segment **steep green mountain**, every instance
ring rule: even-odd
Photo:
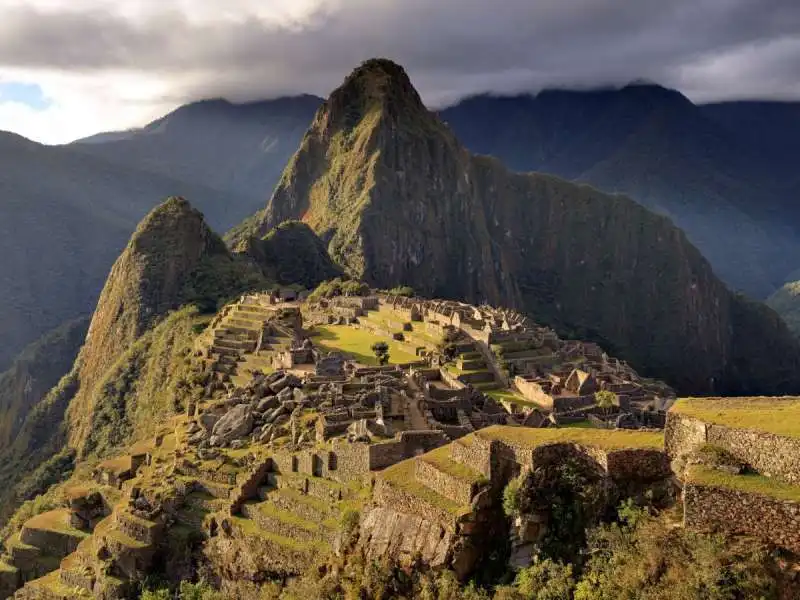
[[[324,245],[305,224],[287,223],[260,239],[248,242],[261,253],[257,257],[230,253],[223,241],[207,225],[202,214],[183,198],[172,197],[154,209],[141,221],[109,274],[79,353],[77,348],[86,330],[86,321],[59,330],[20,359],[18,369],[2,376],[0,383],[9,383],[9,390],[0,390],[0,407],[10,418],[2,432],[6,441],[0,444],[0,524],[23,501],[43,492],[52,484],[68,476],[76,461],[107,456],[142,438],[150,436],[206,388],[210,375],[196,355],[195,343],[220,305],[248,290],[262,290],[278,282],[293,285],[314,284],[339,271],[326,254]],[[58,385],[27,403],[22,409],[11,405],[12,394],[29,384],[22,381],[26,369],[43,379],[30,384],[35,390],[44,389],[46,376]],[[60,360],[61,371],[46,370],[45,353],[53,364]],[[64,339],[70,342],[73,354],[66,357]]]
[[[767,394],[800,390],[800,349],[778,317],[731,294],[713,273],[709,264],[671,221],[622,196],[606,194],[547,175],[512,173],[495,158],[471,155],[444,124],[425,108],[402,68],[387,60],[370,60],[353,72],[322,106],[266,207],[232,234],[234,244],[250,235],[259,237],[286,219],[302,219],[327,242],[330,255],[351,275],[383,288],[406,283],[425,295],[460,298],[518,307],[565,332],[599,340],[609,351],[630,360],[637,368],[665,379],[682,391],[730,393],[758,391]]]
[[[535,96],[499,97],[481,96],[465,100],[440,114],[471,151],[495,156],[515,170],[547,172],[593,185],[605,191],[625,193],[650,208],[671,218],[710,261],[718,275],[731,286],[757,298],[764,298],[780,285],[793,265],[788,257],[795,255],[798,248],[797,178],[785,168],[789,153],[779,151],[781,138],[785,143],[792,135],[779,136],[778,130],[793,131],[791,110],[763,112],[758,105],[697,107],[678,92],[653,85],[631,85],[621,89],[586,91],[546,90]],[[758,127],[768,121],[776,135],[757,135]]]
[[[0,340],[0,369],[6,369],[15,355],[43,334],[66,321],[91,312],[109,269],[139,220],[159,201],[169,196],[182,194],[194,198],[216,228],[225,229],[242,217],[230,215],[236,198],[196,184],[115,164],[63,147],[47,147],[14,135],[0,132],[0,256]]]
[[[14,361],[9,369],[0,375],[0,451],[11,444],[19,432],[29,411],[58,383],[62,376],[70,371],[85,337],[89,323],[88,316],[71,321],[52,331],[27,347]]]
[[[94,416],[110,419],[124,419],[128,411],[124,405],[107,412],[102,400],[108,393],[126,395],[126,390],[111,389],[123,385],[126,373],[142,378],[141,372],[150,347],[137,348],[145,334],[168,313],[188,304],[216,311],[217,300],[234,296],[263,282],[261,275],[247,262],[231,255],[220,238],[207,227],[202,214],[181,198],[170,198],[147,215],[137,228],[127,246],[114,264],[101,294],[88,331],[86,343],[77,362],[76,376],[79,388],[70,404],[66,417],[70,424],[68,439],[70,446],[84,454],[95,449],[99,425]],[[170,338],[162,349],[179,351],[181,347],[173,338],[180,335],[178,323],[163,333]],[[163,378],[170,374],[154,372],[154,376]],[[135,387],[145,387],[140,380]]]
[[[141,222],[111,270],[88,329],[85,342],[73,364],[54,377],[67,373],[45,396],[35,400],[25,416],[17,409],[22,422],[13,424],[6,447],[0,447],[0,518],[9,514],[18,503],[41,492],[68,471],[74,457],[101,456],[153,432],[165,418],[181,408],[198,381],[191,346],[200,329],[211,318],[202,310],[216,310],[218,302],[248,289],[263,287],[267,282],[256,267],[247,260],[231,255],[220,238],[207,227],[202,214],[181,198],[172,197],[153,210]],[[74,343],[81,334],[77,331],[70,333]],[[55,355],[56,339],[48,345]]]

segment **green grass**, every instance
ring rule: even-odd
[[[748,493],[765,495],[779,500],[796,502],[800,503],[800,487],[791,485],[778,480],[755,474],[734,475],[723,471],[710,468],[699,465],[690,468],[687,475],[688,482],[706,486],[717,487]]]
[[[86,537],[90,535],[73,527],[69,524],[69,510],[65,509],[56,509],[33,517],[26,522],[24,527],[31,529],[55,531],[78,537]]]
[[[483,391],[486,395],[499,402],[511,402],[518,405],[534,407],[538,406],[533,402],[529,401],[519,394],[508,389],[488,389]]]
[[[30,582],[25,586],[29,588],[43,588],[48,590],[58,597],[67,598],[90,598],[91,594],[88,591],[66,586],[60,581],[59,572],[55,570],[45,576]]]
[[[483,438],[510,442],[533,448],[543,444],[558,443],[576,443],[608,450],[631,448],[640,449],[663,449],[663,434],[654,432],[614,430],[589,429],[578,427],[570,427],[551,429],[538,429],[522,427],[495,425],[481,430],[473,434]]]
[[[379,363],[370,347],[379,340],[389,344],[390,364],[401,364],[415,361],[419,358],[406,350],[400,342],[384,337],[376,335],[368,331],[347,325],[316,326],[312,333],[315,345],[327,351],[339,351],[351,356],[360,363],[371,366],[375,366]]]
[[[450,456],[450,447],[447,445],[434,450],[427,453],[418,459],[431,464],[437,467],[441,471],[456,478],[480,484],[486,483],[487,479],[480,473],[463,464],[453,461]]]
[[[696,418],[702,421],[734,428],[752,429],[800,439],[800,398],[794,397],[775,398],[755,397],[753,398],[681,398],[672,407],[671,412]]]
[[[390,331],[402,331],[403,324],[408,322],[408,318],[392,310],[381,307],[376,311],[367,311],[365,315],[359,319],[364,319],[374,324]],[[408,334],[421,339],[433,346],[441,342],[441,337],[434,336],[426,331],[424,323],[420,322],[411,322],[412,332],[403,331],[404,334]]]
[[[389,467],[380,473],[379,477],[399,489],[431,505],[448,513],[457,518],[470,512],[471,508],[469,505],[461,505],[445,497],[440,495],[416,480],[414,473],[416,459],[409,459]]]

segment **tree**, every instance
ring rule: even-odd
[[[371,348],[377,359],[380,365],[386,365],[389,361],[390,356],[389,353],[389,345],[385,342],[381,341],[373,344]]]
[[[602,390],[595,393],[595,404],[601,409],[605,415],[608,415],[614,407],[618,405],[618,395],[608,390]]]

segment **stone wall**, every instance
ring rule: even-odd
[[[449,440],[442,431],[403,431],[395,441],[369,445],[369,470],[381,470],[401,461],[424,453],[446,444]]]
[[[375,504],[386,507],[391,507],[394,511],[408,515],[414,515],[426,521],[439,523],[443,531],[455,534],[458,526],[456,519],[447,510],[439,508],[428,502],[423,502],[415,495],[411,494],[381,478],[376,478],[375,486],[373,490],[373,499]]]
[[[454,533],[443,528],[438,521],[424,518],[414,513],[405,513],[394,509],[391,505],[372,508],[362,517],[361,528],[362,541],[370,558],[376,559],[389,556],[400,561],[411,561],[418,555],[431,567],[445,566],[449,551],[453,544],[455,537]]]
[[[326,467],[326,476],[341,482],[346,482],[356,480],[363,480],[369,474],[371,461],[371,445],[364,443],[349,443],[345,441],[336,441],[332,452],[333,456]]]
[[[625,449],[608,452],[606,458],[606,466],[609,476],[614,480],[619,481],[623,480],[627,481],[646,482],[664,480],[672,476],[669,457],[665,452],[649,449]]]
[[[525,378],[521,376],[517,376],[514,380],[515,387],[523,396],[527,400],[535,403],[539,406],[547,410],[553,410],[553,397],[544,391],[540,385],[536,382]]]
[[[450,445],[450,450],[451,458],[456,462],[468,465],[474,470],[491,479],[492,474],[491,470],[492,456],[492,443],[474,436],[462,442],[455,442]]]
[[[800,503],[779,500],[761,495],[720,488],[687,483],[684,487],[684,525],[693,528],[753,536],[796,553],[800,553]]]
[[[55,530],[33,529],[23,526],[20,535],[20,539],[23,543],[43,549],[47,549],[49,554],[57,556],[65,556],[75,551],[81,538],[60,532]]]
[[[460,389],[465,388],[464,383],[454,376],[449,373],[446,369],[440,367],[440,379],[449,386],[454,389]]]
[[[433,465],[423,460],[417,460],[414,465],[415,467],[415,479],[439,494],[456,502],[463,505],[469,505],[480,487],[474,483],[461,478],[455,477],[445,472],[440,470]]]
[[[750,466],[760,474],[778,479],[791,484],[800,484],[800,440],[754,430],[738,429],[703,422],[679,413],[669,412],[665,432],[665,443],[667,451],[672,458],[676,458],[687,455],[702,444],[707,443],[726,449],[737,458]]]
[[[593,395],[586,395],[582,396],[557,396],[553,398],[553,412],[560,413],[569,412],[590,407],[595,405],[595,399]]]

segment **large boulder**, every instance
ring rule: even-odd
[[[203,413],[199,418],[199,422],[206,431],[210,434],[217,423],[220,419],[219,415],[211,413]]]
[[[233,408],[226,414],[214,425],[212,438],[214,439],[214,445],[223,446],[228,444],[233,440],[244,437],[250,434],[254,426],[254,419],[252,411],[249,405],[245,404],[239,404]]]
[[[264,413],[268,411],[273,410],[279,406],[279,402],[276,396],[272,396],[261,399],[257,406],[257,412]]]

